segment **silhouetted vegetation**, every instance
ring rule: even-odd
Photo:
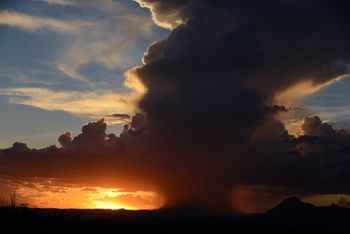
[[[15,189],[14,191],[9,194],[8,197],[0,197],[0,207],[16,207],[17,205],[17,194]]]
[[[199,209],[194,208],[182,209],[164,209],[152,211],[104,210],[48,209],[34,209],[26,207],[0,207],[0,214],[2,226],[6,231],[8,227],[15,233],[23,228],[27,231],[35,231],[35,233],[69,233],[73,232],[84,233],[163,233],[224,233],[333,233],[350,233],[350,224],[348,220],[350,216],[350,209],[339,207],[335,205],[324,207],[317,207],[311,204],[303,203],[297,198],[289,198],[265,214],[239,215],[235,214],[215,215],[211,215]]]

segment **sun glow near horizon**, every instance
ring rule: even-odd
[[[140,210],[138,209],[133,208],[135,207],[131,207],[114,203],[111,203],[102,201],[99,201],[95,202],[95,207],[92,207],[90,208],[97,209],[95,208],[100,209],[104,209],[117,210],[121,209],[132,210]]]
[[[88,186],[65,183],[56,179],[32,178],[24,178],[15,181],[10,178],[2,179],[0,181],[0,190],[5,191],[2,195],[1,199],[6,199],[7,195],[15,191],[17,196],[17,204],[28,204],[29,207],[42,208],[75,209],[110,209],[114,210],[118,209],[137,210],[150,210],[160,208],[164,203],[164,199],[157,193],[153,191],[140,191],[133,189],[113,187]]]

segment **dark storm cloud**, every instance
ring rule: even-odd
[[[274,115],[270,111],[275,96],[289,87],[304,81],[311,81],[315,85],[324,83],[348,72],[346,66],[350,59],[349,46],[350,33],[347,26],[350,21],[348,13],[349,7],[345,1],[283,1],[279,0],[261,1],[222,1],[194,0],[172,1],[141,0],[140,2],[151,9],[157,22],[164,26],[170,25],[173,30],[167,38],[150,46],[143,60],[145,65],[137,69],[136,73],[146,86],[148,91],[140,103],[141,109],[147,114],[149,131],[165,148],[163,154],[168,155],[168,160],[180,170],[184,168],[184,176],[174,178],[173,187],[164,189],[173,194],[175,190],[184,190],[205,202],[210,203],[213,196],[227,196],[228,191],[246,176],[260,178],[252,171],[250,176],[244,168],[256,163],[250,148],[254,147],[251,139],[259,128]],[[288,146],[294,155],[298,155],[298,149]],[[175,198],[175,203],[182,199],[195,200],[190,197]],[[267,135],[263,137],[255,137],[264,140],[272,137]],[[284,162],[272,162],[278,165],[284,166]],[[191,190],[191,185],[195,184],[196,188]],[[202,176],[196,175],[194,171]]]
[[[301,193],[319,193],[350,192],[344,185],[349,185],[350,154],[349,135],[343,131],[337,131],[317,117],[306,119],[303,128],[306,135],[299,137],[290,136],[280,121],[274,118],[276,113],[288,111],[289,107],[277,106],[273,99],[289,87],[304,81],[311,81],[315,85],[322,84],[348,72],[346,66],[350,59],[349,4],[343,0],[308,1],[290,0],[249,1],[169,0],[138,0],[142,5],[150,8],[157,23],[172,30],[168,37],[151,45],[143,58],[144,65],[133,70],[147,88],[147,92],[138,105],[145,115],[137,114],[119,137],[105,134],[106,126],[103,120],[85,125],[81,134],[73,138],[69,132],[64,134],[58,139],[64,149],[58,149],[57,157],[30,159],[35,162],[50,162],[67,170],[71,167],[91,174],[104,173],[107,167],[113,168],[118,176],[128,174],[129,178],[151,180],[159,192],[165,196],[168,206],[183,205],[194,203],[216,209],[227,209],[232,190],[239,186],[271,186],[297,190]],[[43,154],[50,149],[34,152]],[[28,157],[23,157],[25,162],[29,162]]]
[[[112,133],[106,135],[107,125],[104,118],[100,120],[95,122],[91,122],[86,125],[82,127],[82,133],[77,136],[73,138],[71,133],[67,132],[61,135],[58,139],[59,142],[64,149],[75,150],[99,150],[109,148],[114,148],[123,147],[130,138],[140,134],[146,129],[145,115],[137,114],[131,117],[127,115],[121,115],[112,115],[117,118],[123,118],[127,117],[129,119],[130,123],[124,125],[123,131],[119,137]]]
[[[315,116],[313,117],[304,119],[304,123],[302,126],[302,130],[304,131],[305,135],[312,136],[327,137],[331,137],[337,134],[336,133],[336,132],[330,124],[326,123],[322,123],[321,119],[317,116]]]
[[[29,178],[30,177],[38,177],[51,179],[55,178],[64,180],[69,183],[87,186],[116,186],[130,190],[143,190],[145,191],[154,189],[152,182],[159,174],[152,172],[148,165],[150,161],[144,151],[139,150],[138,143],[140,136],[145,130],[143,116],[138,114],[132,117],[131,122],[124,127],[124,131],[118,136],[106,133],[106,124],[103,119],[95,122],[91,122],[82,127],[82,133],[74,137],[68,132],[61,135],[58,139],[63,147],[50,146],[42,149],[30,149],[23,143],[15,143],[12,148],[0,149],[0,179],[4,176]]]
[[[322,83],[346,72],[345,64],[349,59],[349,46],[347,42],[350,36],[346,26],[349,18],[340,1],[278,1],[200,1],[141,1],[146,5],[150,6],[157,17],[164,22],[176,25],[176,21],[183,19],[186,23],[175,28],[168,38],[150,46],[144,58],[145,66],[137,70],[137,74],[147,87],[149,91],[139,105],[148,115],[151,127],[163,129],[170,128],[168,132],[176,131],[175,135],[181,135],[183,129],[191,129],[189,138],[204,137],[207,141],[209,136],[215,138],[224,135],[226,139],[247,139],[266,118],[266,105],[270,105],[275,94],[294,84],[310,79],[316,83]],[[167,18],[168,12],[176,12],[174,20],[174,13]],[[217,123],[224,123],[224,127],[220,127]]]
[[[273,186],[278,186],[293,189],[295,194],[335,194],[350,193],[347,185],[350,183],[350,134],[341,129],[334,129],[331,125],[324,123],[316,116],[305,119],[302,128],[305,134],[298,137],[291,136],[287,134],[282,134],[273,141],[268,142],[264,141],[263,145],[256,144],[255,154],[251,159],[256,161],[252,168],[256,169],[261,176],[248,179],[256,180],[256,184],[263,184]]]

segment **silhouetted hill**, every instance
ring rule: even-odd
[[[301,214],[312,213],[316,208],[313,204],[307,203],[302,202],[298,197],[291,197],[286,199],[276,206],[268,211],[268,214],[279,215],[297,215]]]
[[[108,210],[50,209],[36,209],[20,207],[4,207],[0,208],[0,221],[2,230],[10,230],[15,234],[24,228],[26,232],[43,233],[69,233],[73,232],[84,233],[160,233],[164,234],[169,233],[174,233],[178,234],[187,233],[291,233],[328,233],[332,234],[343,233],[350,233],[350,209],[344,208],[333,205],[325,207],[317,207],[311,204],[302,202],[298,197],[292,197],[285,200],[264,214],[241,215],[235,214],[219,214],[214,215],[206,210],[196,207],[186,207],[173,209],[147,210],[136,211],[122,210]]]
[[[348,221],[350,217],[350,209],[340,207],[336,205],[316,207],[312,204],[302,202],[298,197],[292,197],[285,200],[270,210],[265,214],[271,225],[273,225],[275,229],[280,229],[284,228],[288,230],[299,230],[311,232],[330,233],[350,233],[350,225]]]
[[[276,206],[268,211],[266,215],[272,216],[287,217],[291,216],[297,219],[304,218],[309,216],[313,218],[318,217],[318,218],[331,216],[334,217],[340,216],[340,218],[344,216],[350,216],[350,208],[343,208],[333,204],[329,206],[323,206],[317,207],[312,204],[303,202],[297,197],[292,197],[286,199]]]

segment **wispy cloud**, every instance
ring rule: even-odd
[[[65,52],[58,61],[58,68],[67,75],[71,77],[83,81],[88,79],[79,72],[79,69],[83,66],[92,62],[97,62],[104,65],[107,69],[124,68],[130,65],[127,60],[127,50],[134,46],[140,38],[146,38],[152,35],[151,25],[154,23],[147,17],[134,12],[124,6],[119,2],[115,1],[104,0],[100,1],[78,1],[80,7],[89,7],[101,12],[109,17],[98,21],[90,22],[91,26],[84,28],[80,27],[79,32]]]
[[[109,115],[117,112],[128,113],[133,113],[135,110],[135,104],[139,99],[139,95],[135,93],[117,94],[112,91],[98,92],[65,91],[55,91],[43,88],[10,88],[6,89],[0,89],[0,95],[10,96],[9,103],[27,105],[46,110],[59,110],[69,112],[78,115],[87,115],[92,116],[108,114]]]
[[[77,4],[74,1],[70,0],[35,0],[41,2],[45,2],[49,4],[57,5],[68,6],[74,6]]]
[[[78,71],[81,67],[92,62],[97,62],[104,65],[107,69],[124,68],[135,65],[128,63],[128,50],[137,44],[138,40],[152,36],[151,26],[154,22],[147,16],[134,9],[127,7],[122,3],[118,1],[104,0],[99,1],[61,0],[40,0],[44,2],[57,5],[68,5],[83,9],[87,8],[95,10],[101,17],[97,19],[88,19],[85,17],[83,21],[78,18],[82,15],[77,15],[78,20],[71,20],[67,21],[46,17],[41,17],[33,16],[13,11],[0,11],[0,24],[19,28],[29,32],[36,32],[40,30],[46,30],[70,35],[63,40],[67,40],[66,47],[62,51],[57,63],[57,69],[72,78],[83,82],[89,86],[93,86],[93,82]]]
[[[59,20],[54,19],[47,17],[40,17],[32,16],[17,12],[4,10],[6,11],[0,11],[0,24],[19,28],[26,31],[34,32],[38,30],[45,29],[57,32],[68,33],[72,33],[76,32],[76,28],[79,28],[87,23],[81,22],[66,22]]]
[[[122,91],[115,92],[113,87],[98,89],[100,83],[89,79],[80,72],[81,67],[96,62],[105,66],[108,70],[113,71],[118,68],[126,70],[136,64],[128,61],[129,57],[128,53],[136,46],[139,41],[153,36],[153,31],[151,27],[153,23],[151,17],[141,12],[135,2],[136,10],[120,1],[103,0],[99,1],[84,0],[39,0],[52,5],[70,6],[78,9],[80,13],[66,19],[61,19],[49,17],[35,16],[8,10],[0,11],[0,24],[18,28],[31,33],[44,31],[60,33],[64,42],[65,47],[58,52],[57,59],[54,63],[58,74],[62,75],[61,71],[69,77],[82,82],[78,90],[67,90],[38,87],[49,83],[39,83],[42,79],[30,80],[20,72],[6,71],[3,75],[12,79],[20,79],[17,83],[16,87],[0,89],[0,95],[8,96],[9,103],[31,106],[49,111],[56,110],[66,111],[75,115],[93,117],[111,115],[117,113],[133,114],[137,108],[137,103],[146,90],[142,83],[133,74],[133,70],[126,72],[124,86],[114,88]],[[96,12],[97,18],[85,15],[87,8]],[[51,73],[46,77],[53,77]],[[30,77],[36,77],[35,73]]]
[[[1,67],[0,70],[0,77],[1,81],[10,80],[14,82],[19,85],[43,85],[47,86],[54,85],[56,84],[54,80],[51,80],[45,79],[42,77],[60,77],[60,71],[50,70],[49,69],[45,70],[37,68],[26,68],[20,67],[22,68],[14,67]]]
[[[133,68],[125,73],[125,77],[124,85],[126,92],[122,93],[118,93],[113,90],[103,90],[91,92],[87,91],[56,91],[45,88],[26,87],[12,88],[6,88],[0,89],[0,95],[9,96],[9,102],[13,104],[18,104],[31,106],[42,109],[52,111],[56,110],[65,111],[80,116],[86,116],[91,117],[111,115],[117,113],[134,114],[137,110],[137,104],[140,99],[147,91],[145,86],[140,81],[134,73]],[[114,124],[112,121],[110,124]]]
[[[127,114],[114,114],[112,115],[108,115],[103,117],[106,123],[110,125],[114,125],[121,124],[129,123],[131,120],[131,116]]]
[[[297,105],[301,102],[303,98],[307,96],[318,92],[326,87],[327,87],[343,79],[348,77],[348,74],[346,74],[341,76],[335,77],[326,82],[318,84],[315,84],[311,79],[298,83],[295,85],[290,87],[282,92],[277,94],[275,97],[275,103],[288,106],[293,106]]]

